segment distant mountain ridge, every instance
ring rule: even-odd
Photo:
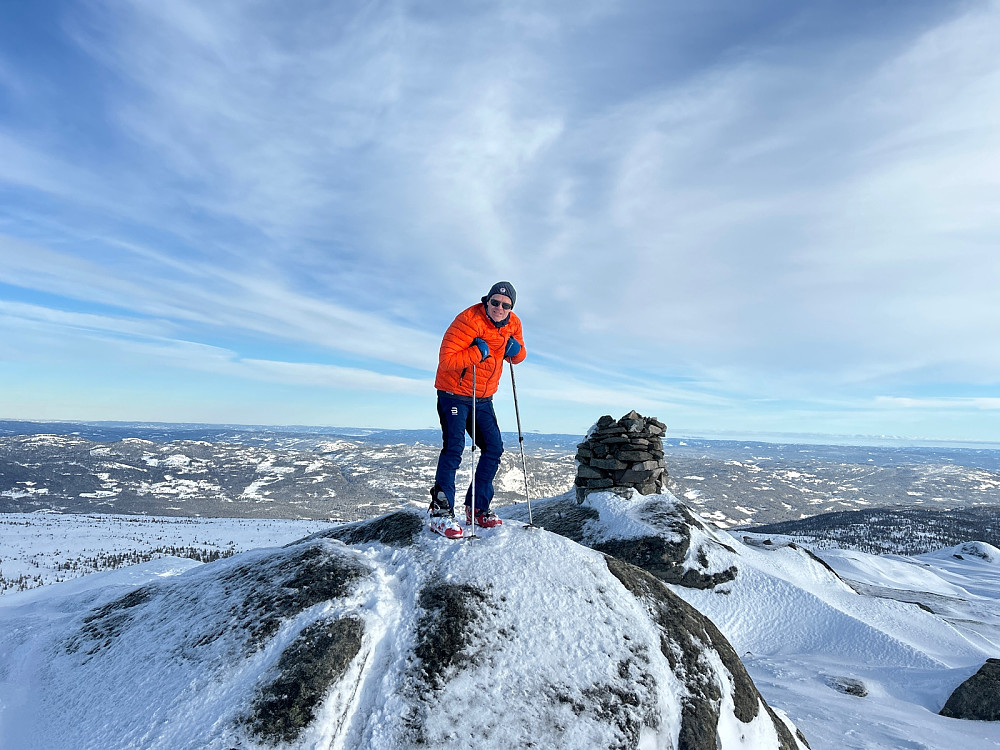
[[[0,436],[35,435],[42,434],[71,435],[97,442],[111,442],[129,438],[138,438],[155,442],[195,441],[226,442],[290,446],[314,445],[331,438],[337,438],[384,443],[440,442],[440,429],[398,429],[376,428],[252,425],[182,423],[37,421],[19,420],[0,420]],[[578,435],[528,432],[523,435],[526,444],[570,443],[581,439]],[[517,432],[502,432],[506,444],[517,446]]]
[[[151,515],[314,519],[348,521],[366,519],[411,503],[423,503],[433,479],[433,469],[440,447],[425,441],[398,443],[356,438],[253,433],[240,440],[220,439],[149,440],[132,436],[101,443],[81,436],[42,433],[0,437],[0,512],[121,513]],[[525,451],[533,492],[549,495],[565,491],[572,483],[572,463],[565,449],[534,447]],[[524,483],[519,458],[509,451],[503,459],[496,483],[498,505],[524,498]],[[459,474],[460,481],[469,481],[467,465]]]
[[[920,508],[883,508],[822,514],[804,519],[752,527],[745,530],[758,535],[783,535],[796,537],[809,542],[811,546],[826,546],[857,550],[871,554],[917,555],[975,540],[1000,547],[1000,506],[978,506],[948,510],[932,510]]]
[[[119,423],[59,423],[0,420],[0,512],[58,511],[203,516],[232,516],[361,520],[409,503],[422,504],[432,481],[441,441],[438,430],[379,430],[359,428],[282,428],[215,425],[159,425]],[[702,516],[723,529],[785,521],[831,512],[887,507],[957,508],[993,503],[1000,494],[1000,451],[981,448],[803,445],[670,438],[663,438],[669,490]],[[576,446],[583,436],[526,433],[524,442],[531,497],[557,496],[574,484]],[[516,435],[503,433],[507,448],[496,483],[498,507],[525,499]],[[468,481],[468,456],[459,475],[459,483]]]

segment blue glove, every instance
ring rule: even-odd
[[[481,359],[480,362],[485,361],[489,356],[489,348],[486,342],[481,338],[477,337],[473,339],[472,345],[478,347],[481,355]]]
[[[522,348],[521,344],[513,337],[510,337],[507,342],[505,349],[504,356],[505,359],[510,359],[518,355]]]

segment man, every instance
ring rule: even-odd
[[[494,494],[493,481],[504,449],[491,398],[497,390],[505,359],[516,365],[526,358],[520,319],[512,311],[517,294],[510,282],[497,282],[481,301],[460,313],[445,332],[440,349],[435,386],[437,390],[437,408],[442,428],[443,447],[439,457],[434,486],[431,490],[431,529],[449,538],[461,538],[464,531],[454,518],[455,476],[465,448],[465,433],[472,435],[472,411],[475,402],[475,443],[482,451],[475,473],[475,518],[472,513],[472,486],[465,492],[466,523],[492,529],[503,522],[489,509]],[[476,392],[473,400],[473,380]]]

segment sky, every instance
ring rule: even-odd
[[[437,425],[433,382],[441,336],[454,317],[501,279],[514,284],[528,357],[515,372],[524,431],[582,433],[602,415],[638,410],[688,435],[797,433],[1000,442],[1000,55],[1000,2],[986,1],[635,0],[382,1],[14,0],[0,4],[0,418],[423,428]],[[503,430],[516,429],[510,380],[505,376],[495,402]]]

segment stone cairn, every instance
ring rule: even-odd
[[[577,459],[576,498],[581,503],[589,492],[608,491],[620,492],[634,488],[644,495],[660,493],[665,484],[668,476],[663,459],[662,437],[667,427],[657,419],[644,417],[633,410],[616,422],[610,415],[602,416],[590,432],[586,440],[578,445]]]

